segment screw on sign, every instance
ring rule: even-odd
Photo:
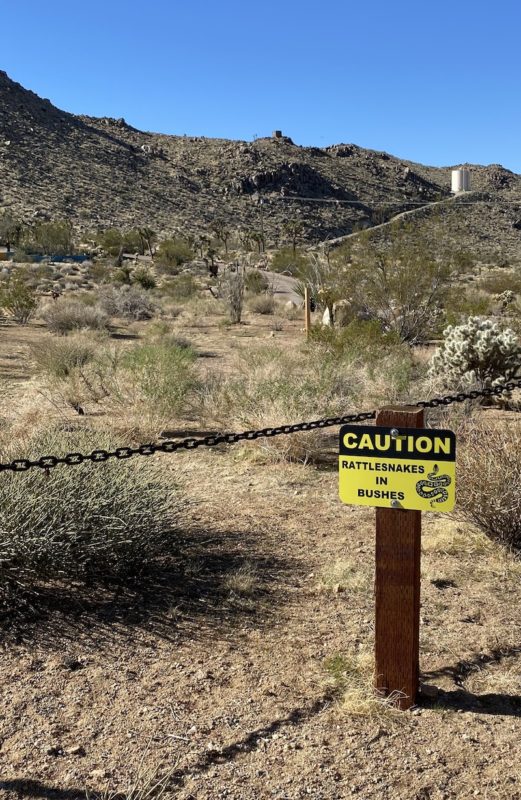
[[[339,498],[347,504],[376,506],[375,607],[375,687],[384,694],[393,696],[401,709],[410,708],[416,701],[419,688],[419,650],[421,511],[451,511],[455,503],[455,463],[456,441],[453,431],[424,429],[424,409],[410,407],[387,407],[378,412],[375,426],[344,425],[340,431],[339,466]]]

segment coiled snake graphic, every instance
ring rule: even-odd
[[[422,497],[430,500],[430,504],[433,508],[436,503],[441,503],[447,501],[449,496],[447,489],[445,488],[451,484],[451,478],[447,475],[442,475],[438,476],[439,467],[436,463],[431,473],[428,473],[428,480],[421,480],[416,483],[416,492]]]

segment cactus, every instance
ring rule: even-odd
[[[477,384],[482,388],[510,379],[520,370],[521,352],[516,336],[510,328],[502,330],[496,322],[478,317],[470,317],[464,325],[450,326],[444,331],[444,343],[434,354],[430,362],[429,371],[430,376],[441,375],[447,384],[452,384],[456,381],[466,384]]]

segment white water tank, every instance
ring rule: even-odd
[[[464,168],[461,168],[452,170],[451,177],[451,188],[453,193],[465,192],[470,190],[470,173],[468,169]]]

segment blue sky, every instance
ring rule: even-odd
[[[123,117],[138,128],[166,133],[213,136],[249,140],[280,128],[299,144],[322,146],[340,142],[351,142],[428,164],[499,163],[521,173],[521,3],[517,0],[451,0],[399,0],[395,2],[351,0],[258,0],[254,2],[234,0],[147,0],[82,0],[0,0],[1,47],[0,66],[14,79],[69,112]]]

